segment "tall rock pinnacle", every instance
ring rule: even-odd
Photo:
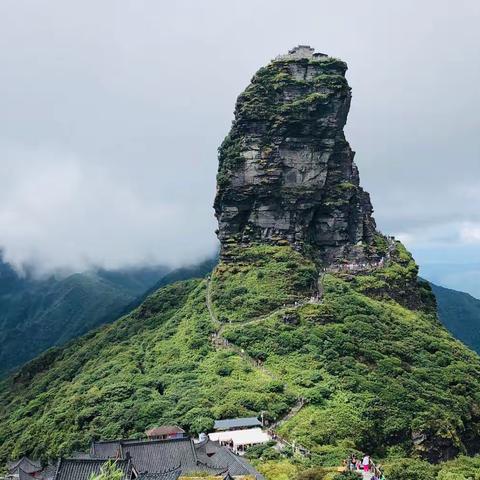
[[[217,192],[214,207],[219,226],[218,235],[222,245],[222,255],[227,256],[230,245],[256,243],[291,244],[294,248],[309,252],[320,264],[330,264],[339,259],[366,257],[375,232],[375,227],[369,195],[359,185],[359,175],[354,160],[354,154],[345,138],[343,131],[350,105],[351,95],[345,76],[347,65],[343,62],[320,53],[307,46],[300,46],[274,60],[256,73],[250,84],[237,100],[233,125],[219,150],[219,164]]]

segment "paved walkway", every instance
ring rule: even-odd
[[[373,478],[374,474],[374,472],[372,468],[369,472],[367,472],[356,470],[354,471],[357,473],[361,476],[363,480],[370,480]]]

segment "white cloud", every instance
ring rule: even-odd
[[[346,134],[354,150],[364,186],[372,195],[377,223],[386,233],[400,232],[408,245],[476,245],[476,225],[480,224],[480,176],[479,97],[480,65],[478,58],[480,2],[461,2],[452,9],[450,0],[375,2],[299,0],[293,9],[289,0],[236,2],[180,0],[176,2],[87,0],[81,2],[6,0],[0,2],[0,51],[2,106],[0,113],[0,245],[17,265],[34,260],[43,270],[67,266],[77,269],[92,262],[113,266],[147,262],[181,262],[197,258],[215,248],[213,210],[217,147],[229,128],[236,97],[248,83],[256,69],[298,43],[308,43],[322,51],[347,60],[353,96]]]
[[[49,148],[30,150],[10,148],[0,149],[4,158],[0,170],[3,186],[0,192],[0,244],[4,246],[5,258],[19,268],[25,263],[33,263],[41,270],[72,268],[79,271],[93,264],[110,268],[145,263],[163,263],[176,264],[194,261],[200,257],[213,254],[215,246],[213,236],[209,231],[212,222],[204,221],[209,211],[203,204],[191,204],[180,191],[174,201],[168,201],[160,196],[153,201],[141,191],[118,178],[109,170],[78,158],[74,155]]]
[[[480,244],[480,224],[466,223],[462,226],[460,234],[461,238],[464,242],[469,243],[475,243]]]

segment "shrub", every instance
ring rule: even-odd
[[[390,479],[399,480],[437,480],[437,468],[426,462],[412,459],[404,459],[385,467],[385,476]]]
[[[324,480],[326,475],[327,475],[327,471],[323,468],[313,468],[302,472],[297,476],[297,480]]]
[[[123,472],[117,467],[115,461],[108,461],[102,466],[99,474],[90,476],[90,480],[122,480],[124,476]]]

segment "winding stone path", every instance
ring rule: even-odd
[[[217,329],[216,333],[212,337],[212,342],[215,348],[220,348],[229,349],[234,351],[255,368],[259,369],[268,377],[273,380],[279,381],[281,380],[255,359],[250,356],[245,350],[233,344],[223,337],[223,332],[228,325],[219,321],[215,313],[211,296],[211,276],[207,277],[206,302],[207,308],[211,320]],[[287,412],[285,416],[280,419],[271,426],[270,430],[274,430],[298,413],[305,404],[305,400],[301,397],[292,408]],[[299,302],[295,305],[290,307],[283,307],[266,315],[241,324],[244,325],[261,322],[272,315],[277,311],[283,310],[287,308],[297,308],[310,302],[308,301]],[[310,455],[309,451],[300,445],[298,445],[300,452],[305,452],[305,454]],[[277,435],[279,442],[285,445],[290,445],[288,442]]]

